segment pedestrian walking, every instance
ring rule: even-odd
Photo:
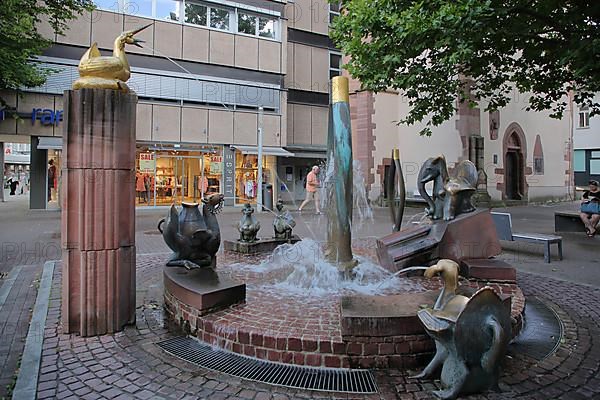
[[[306,181],[306,198],[297,210],[301,212],[304,207],[312,200],[316,201],[315,202],[316,213],[321,214],[320,208],[320,204],[318,190],[320,186],[318,178],[319,168],[318,166],[313,166],[311,171],[307,174]]]

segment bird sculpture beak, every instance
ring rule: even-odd
[[[143,46],[139,43],[145,43],[145,41],[143,40],[135,39],[134,37],[132,44],[138,47],[143,48]]]
[[[131,31],[131,35],[133,36],[137,34],[143,30],[149,27],[154,24],[151,23],[136,30]]]

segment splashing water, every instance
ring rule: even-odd
[[[369,202],[366,190],[367,186],[363,174],[361,163],[357,160],[353,160],[353,198],[354,220],[360,224],[364,222],[373,221],[373,212]],[[325,171],[325,176],[323,180],[323,185],[322,194],[320,197],[321,209],[326,210],[331,206],[333,197],[333,181],[336,179],[333,162],[323,164],[320,170]]]
[[[355,276],[351,279],[345,279],[335,265],[327,262],[320,243],[310,239],[305,239],[300,242],[293,244],[285,244],[277,247],[271,256],[258,265],[238,264],[235,268],[261,272],[271,277],[259,286],[281,292],[305,296],[323,296],[334,294],[354,293],[366,295],[377,295],[410,291],[423,291],[422,286],[416,282],[395,276],[388,271],[364,257],[357,256],[359,263],[353,270]]]

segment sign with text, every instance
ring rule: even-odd
[[[139,169],[146,172],[154,171],[156,162],[155,161],[155,157],[154,153],[140,153],[139,164]]]
[[[225,205],[234,205],[235,189],[235,150],[228,146],[224,146],[223,155],[224,163],[223,161],[224,172],[223,170],[224,187]]]

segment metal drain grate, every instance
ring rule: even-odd
[[[377,393],[377,386],[370,370],[357,370],[326,368],[318,368],[299,366],[270,362],[251,358],[215,348],[189,337],[177,337],[156,343],[165,351],[175,356],[204,368],[221,372],[245,379],[275,385],[303,389],[320,391],[354,393]]]
[[[524,328],[518,337],[510,345],[509,350],[514,353],[523,353],[538,360],[542,360],[554,353],[559,345],[563,335],[563,329],[561,321],[554,311],[537,298],[528,296],[525,308]]]

